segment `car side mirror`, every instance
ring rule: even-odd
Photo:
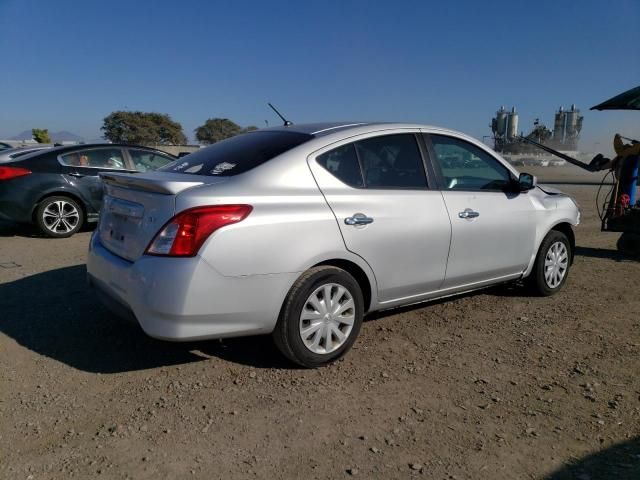
[[[518,189],[521,191],[527,191],[533,189],[537,184],[537,180],[535,176],[528,173],[520,173],[518,180]]]

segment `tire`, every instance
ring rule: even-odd
[[[69,237],[78,232],[82,227],[84,218],[83,209],[76,200],[66,196],[52,196],[44,199],[39,205],[36,210],[36,223],[41,233],[47,236],[55,238],[64,238]]]
[[[568,277],[572,256],[571,245],[566,235],[559,231],[551,230],[543,240],[538,251],[532,271],[528,279],[529,286],[534,294],[542,296],[550,296],[555,294],[561,290]],[[552,265],[545,265],[550,262]]]
[[[356,280],[347,272],[339,268],[331,266],[319,266],[311,269],[302,274],[291,288],[286,298],[272,336],[276,345],[283,355],[296,364],[308,368],[313,368],[327,365],[341,358],[352,346],[360,330],[364,313],[364,304],[362,292]],[[328,292],[331,303],[329,310],[337,311],[333,302],[341,304],[342,314],[327,313],[324,306],[325,292]],[[308,329],[309,333],[303,338],[303,332]],[[345,337],[338,336],[338,331]]]
[[[617,242],[617,248],[619,252],[626,256],[634,258],[640,258],[640,234],[625,232],[620,237]]]

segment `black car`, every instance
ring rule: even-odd
[[[19,223],[35,223],[41,232],[50,237],[68,237],[79,231],[84,222],[96,222],[102,201],[103,189],[98,173],[115,171],[133,173],[154,170],[176,160],[172,155],[148,147],[112,144],[86,144],[59,147],[30,154],[13,161],[0,164],[0,218]]]

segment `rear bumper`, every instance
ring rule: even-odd
[[[132,263],[113,254],[100,243],[97,232],[92,236],[87,263],[88,281],[103,303],[117,315],[137,322],[147,334],[155,338],[177,341],[195,340],[270,333],[274,329],[281,306],[289,289],[299,274],[295,273],[233,277],[224,277],[199,257],[189,258],[173,258],[145,256]]]
[[[90,274],[87,274],[87,282],[90,288],[94,290],[102,304],[106,306],[110,311],[119,317],[126,320],[137,324],[138,322],[133,312],[127,304],[123,303],[121,299],[113,295],[109,289],[99,280]]]

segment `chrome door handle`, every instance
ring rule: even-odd
[[[352,217],[348,217],[344,219],[344,224],[354,226],[361,225],[365,225],[373,223],[374,219],[365,215],[361,213],[355,213]]]
[[[77,172],[69,172],[68,175],[80,178],[84,177],[85,175],[82,174]]]
[[[480,216],[479,212],[474,211],[468,208],[463,211],[458,213],[459,218],[468,219],[476,218]]]

